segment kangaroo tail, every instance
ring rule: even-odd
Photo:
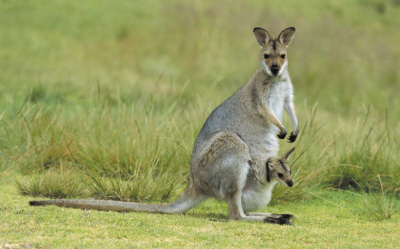
[[[195,189],[189,185],[181,195],[175,202],[168,204],[151,204],[137,203],[118,201],[97,200],[87,199],[61,199],[38,201],[30,201],[29,204],[33,206],[55,205],[61,207],[75,208],[82,209],[90,209],[102,211],[129,212],[143,212],[154,213],[177,214],[185,213],[196,205],[208,198],[202,194],[197,193]]]

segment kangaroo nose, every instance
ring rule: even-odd
[[[293,186],[293,181],[291,180],[292,181],[288,181],[287,184],[290,188],[291,187]]]
[[[272,73],[275,75],[279,72],[279,66],[277,65],[272,65],[271,68]]]

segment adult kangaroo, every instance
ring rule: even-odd
[[[286,137],[287,132],[281,121],[283,109],[287,111],[294,125],[294,130],[288,138],[289,143],[295,141],[299,130],[293,104],[293,90],[287,67],[288,65],[287,47],[294,36],[295,28],[291,27],[282,31],[277,38],[272,38],[267,31],[257,27],[253,31],[258,42],[261,46],[260,61],[259,68],[245,85],[219,106],[210,114],[198,135],[194,145],[191,162],[190,179],[188,186],[175,202],[168,204],[149,204],[114,201],[65,199],[40,201],[31,201],[29,205],[54,205],[75,208],[125,212],[133,211],[159,213],[185,213],[196,205],[210,197],[228,202],[229,208],[228,213],[229,219],[235,219],[253,221],[261,221],[280,224],[291,224],[290,220],[293,216],[289,214],[252,213],[249,212],[265,206],[270,202],[273,189],[276,183],[281,182],[289,187],[293,186],[291,171],[288,166],[287,160],[294,148],[277,158],[279,146],[277,137],[282,139]]]

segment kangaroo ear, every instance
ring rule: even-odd
[[[271,178],[270,173],[271,175],[270,171],[270,168],[273,168],[272,164],[268,162],[267,163],[266,170],[266,174],[267,182],[270,182],[271,180]]]
[[[265,29],[258,27],[257,27],[253,29],[253,32],[258,42],[261,46],[265,46],[264,45],[269,43],[271,39],[270,35]]]
[[[282,31],[278,37],[278,41],[283,45],[287,47],[293,38],[295,33],[295,29],[294,27],[290,27]]]
[[[281,158],[286,159],[287,160],[292,152],[296,149],[295,148],[294,146],[292,149],[282,155]]]

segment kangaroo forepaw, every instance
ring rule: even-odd
[[[286,131],[282,132],[282,130],[278,135],[277,133],[277,137],[280,139],[284,139],[286,137],[287,133]]]
[[[288,138],[288,143],[292,143],[296,140],[297,136],[297,134],[295,135],[294,136],[293,131]]]

